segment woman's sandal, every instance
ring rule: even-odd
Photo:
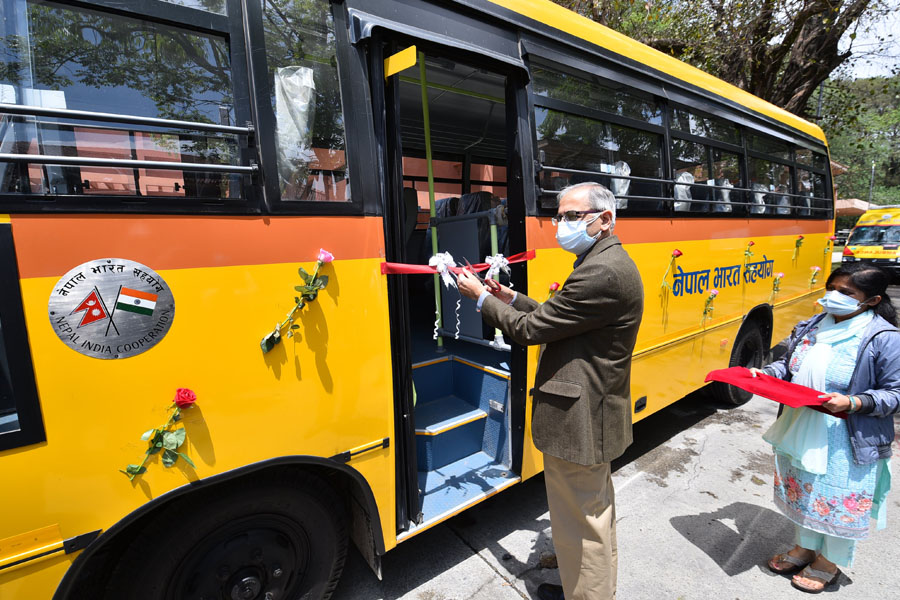
[[[772,572],[783,575],[792,574],[802,569],[811,563],[813,560],[806,560],[793,556],[786,552],[773,557],[768,562],[768,567]],[[782,569],[777,568],[773,563],[790,563],[790,567]]]
[[[810,566],[806,566],[803,570],[792,578],[791,582],[792,586],[802,591],[809,593],[821,593],[828,586],[836,582],[840,574],[840,569],[833,573],[815,569]],[[821,587],[808,587],[797,582],[797,576],[809,579],[817,579],[823,582]]]

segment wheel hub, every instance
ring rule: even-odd
[[[262,587],[262,583],[257,577],[251,576],[244,577],[232,587],[231,594],[231,600],[254,600],[258,595]]]

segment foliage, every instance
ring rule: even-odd
[[[872,182],[872,202],[878,204],[900,204],[900,74],[892,77],[879,77],[855,80],[845,77],[830,80],[825,87],[823,102],[823,119],[820,123],[829,139],[832,159],[848,168],[847,172],[835,177],[838,198],[855,198],[867,200]],[[839,228],[850,226],[857,220],[854,216],[849,224],[839,224]],[[872,175],[873,161],[875,166],[873,180]]]
[[[809,101],[819,85],[854,55],[853,44],[859,32],[865,30],[891,9],[889,0],[651,0],[640,3],[629,0],[554,0],[561,4],[663,52],[685,61],[798,115],[808,116]],[[888,42],[883,40],[870,54],[886,51]]]

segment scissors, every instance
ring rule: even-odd
[[[490,278],[486,279],[481,277],[474,269],[474,268],[465,257],[463,257],[467,267],[472,274],[480,281],[488,287],[490,292],[494,293],[500,290],[501,288],[500,284],[496,281]]]

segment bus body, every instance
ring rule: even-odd
[[[542,470],[542,457],[530,441],[531,387],[540,349],[519,347],[484,325],[473,306],[431,274],[385,274],[385,262],[424,266],[436,252],[449,252],[460,264],[523,255],[498,278],[543,303],[566,280],[574,258],[555,244],[556,191],[579,181],[603,182],[617,197],[616,233],[641,270],[646,308],[634,356],[632,382],[635,422],[699,388],[709,369],[760,364],[771,345],[811,312],[830,268],[833,197],[826,141],[819,128],[740,90],[544,0],[343,0],[145,0],[141,2],[2,0],[8,68],[0,83],[0,471],[0,598],[118,598],[138,588],[151,598],[328,597],[339,577],[349,538],[380,576],[380,556],[398,544]],[[198,400],[174,414],[178,389],[192,389]],[[726,403],[747,400],[741,391],[726,386],[715,390]]]
[[[900,205],[872,207],[861,216],[850,233],[842,255],[842,263],[853,262],[862,262],[875,265],[889,272],[896,278],[900,273]]]

